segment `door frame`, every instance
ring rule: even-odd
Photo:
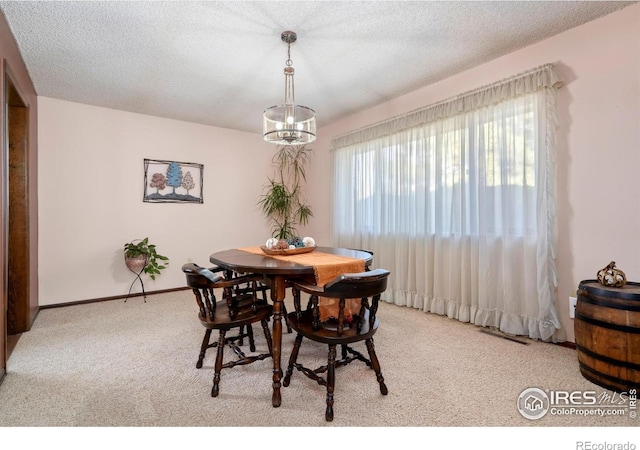
[[[1,130],[1,147],[0,172],[2,179],[0,202],[0,211],[2,218],[0,233],[0,265],[2,269],[0,293],[0,383],[6,374],[7,361],[9,357],[7,346],[7,334],[12,327],[13,332],[29,331],[38,311],[37,278],[37,228],[32,221],[37,221],[37,202],[32,203],[32,198],[37,195],[37,175],[36,171],[37,157],[33,143],[34,136],[35,117],[24,90],[11,69],[7,59],[2,59],[2,70],[0,74]],[[11,209],[14,209],[14,218],[20,217],[19,226],[22,232],[11,240]],[[19,282],[15,286],[18,290],[17,295],[10,295],[10,273],[13,278],[16,269]],[[7,315],[10,307],[14,309],[11,313],[18,318],[16,325],[7,323]],[[12,135],[17,136],[18,149],[10,150]],[[15,185],[9,186],[10,179],[19,180]],[[16,247],[19,251],[17,258],[15,253]],[[10,244],[12,252],[10,259]],[[13,118],[18,117],[17,123]],[[10,191],[17,187],[17,191]]]

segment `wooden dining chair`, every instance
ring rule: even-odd
[[[188,262],[181,267],[186,276],[187,284],[193,290],[199,310],[198,317],[205,330],[196,367],[201,368],[208,348],[217,348],[211,397],[218,397],[221,370],[239,365],[246,365],[272,356],[272,338],[267,322],[272,314],[272,306],[267,303],[266,298],[258,295],[259,291],[258,286],[261,279],[261,275],[241,275],[217,268],[207,269]],[[261,322],[269,352],[255,354],[256,349],[253,334],[252,323]],[[237,358],[223,363],[225,346],[229,346]],[[245,337],[248,338],[251,355],[245,354],[240,347]],[[210,342],[212,330],[218,330],[219,334],[217,341]],[[233,329],[239,330],[237,335],[228,338],[227,332]],[[222,291],[222,299],[217,301],[215,289]]]
[[[389,271],[382,269],[377,269],[364,272],[341,275],[322,286],[296,281],[292,282],[294,304],[295,310],[288,315],[291,326],[297,333],[283,382],[284,387],[289,386],[294,367],[309,378],[326,387],[326,405],[325,420],[333,421],[334,409],[335,368],[349,364],[356,359],[361,361],[374,370],[382,394],[387,396],[388,390],[383,378],[379,361],[375,352],[373,337],[379,326],[377,315],[378,305],[381,294],[386,290]],[[308,368],[297,361],[303,338],[328,345],[328,357],[327,364],[315,369]],[[326,299],[336,299],[338,306],[337,311],[329,320],[321,320],[320,303]],[[353,349],[351,345],[365,340],[368,357]],[[301,308],[300,292],[310,293],[310,302],[306,308]],[[349,316],[347,306],[354,299],[357,306],[354,313]],[[341,345],[341,358],[337,359],[337,345]],[[321,374],[326,373],[326,378]]]

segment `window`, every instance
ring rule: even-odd
[[[374,250],[376,264],[393,271],[385,300],[443,314],[482,325],[495,326],[507,332],[548,340],[560,325],[553,307],[555,287],[552,241],[553,205],[553,142],[548,131],[553,131],[555,120],[555,89],[560,85],[550,65],[391,121],[334,140],[332,147],[333,173],[333,228],[336,245]]]

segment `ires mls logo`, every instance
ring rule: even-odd
[[[566,415],[599,416],[615,416],[628,414],[630,418],[635,418],[637,413],[637,393],[635,388],[630,389],[628,393],[613,393],[606,391],[599,394],[594,391],[543,390],[538,388],[527,388],[519,396],[517,402],[517,409],[524,418],[531,420],[538,420],[548,414],[561,416]]]

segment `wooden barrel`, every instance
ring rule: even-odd
[[[617,392],[624,392],[633,387],[640,388],[640,283],[628,283],[622,287],[608,287],[601,284],[596,280],[584,280],[579,284],[574,324],[575,340],[581,374],[587,379],[598,385]]]

